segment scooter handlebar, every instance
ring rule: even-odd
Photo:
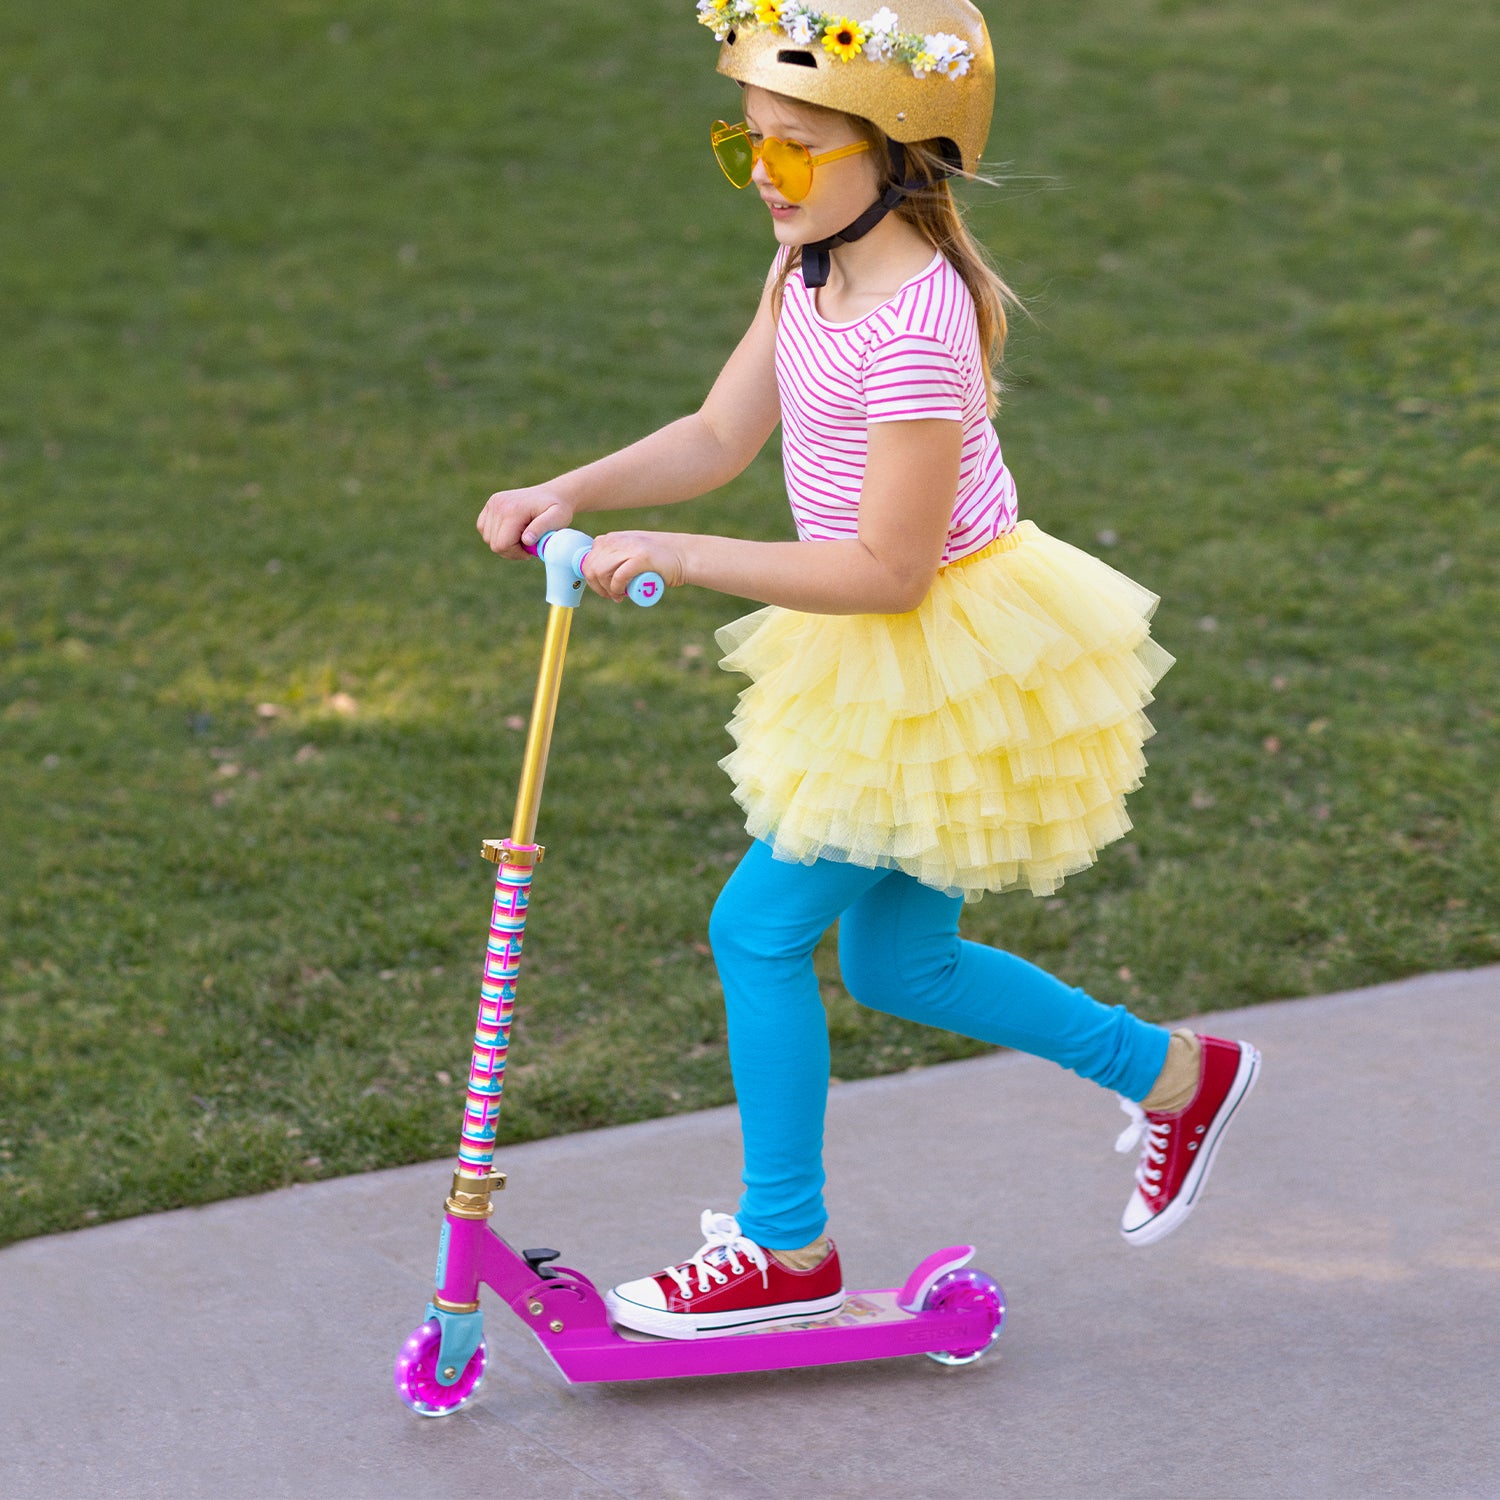
[[[592,548],[593,538],[582,532],[569,528],[546,533],[535,546],[522,542],[523,548],[531,555],[539,558],[547,565],[549,576],[549,603],[574,603],[583,581],[582,565]],[[658,603],[665,593],[665,580],[655,571],[648,570],[637,575],[627,587],[626,596],[639,607],[649,607]],[[561,570],[571,586],[572,599],[551,599],[553,569]]]

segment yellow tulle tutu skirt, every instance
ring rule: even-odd
[[[728,727],[737,748],[723,760],[752,836],[770,843],[777,858],[798,864],[828,858],[868,867],[898,868],[933,887],[976,899],[985,892],[1022,887],[1047,895],[1131,827],[1123,799],[1142,782],[1152,689],[1174,660],[1148,635],[1157,597],[1099,560],[1024,521],[980,552],[942,570],[920,608],[905,614],[833,616],[766,607],[719,630],[724,668],[751,677]]]

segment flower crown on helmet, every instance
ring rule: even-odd
[[[915,78],[922,79],[932,73],[951,79],[964,77],[975,57],[972,49],[965,39],[942,31],[931,35],[901,31],[898,15],[887,6],[863,22],[815,9],[804,0],[697,0],[697,18],[722,42],[733,29],[780,32],[796,46],[809,47],[819,42],[830,57],[846,63],[859,56],[878,63],[906,64]]]

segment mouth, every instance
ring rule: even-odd
[[[798,211],[796,205],[763,197],[763,202],[774,217],[788,217]]]

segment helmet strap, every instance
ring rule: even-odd
[[[841,231],[824,239],[802,247],[801,270],[805,286],[812,290],[826,285],[831,269],[831,250],[838,245],[856,242],[869,232],[910,194],[923,190],[928,184],[920,179],[906,179],[906,153],[901,143],[890,139],[888,146],[893,180],[880,199]]]

